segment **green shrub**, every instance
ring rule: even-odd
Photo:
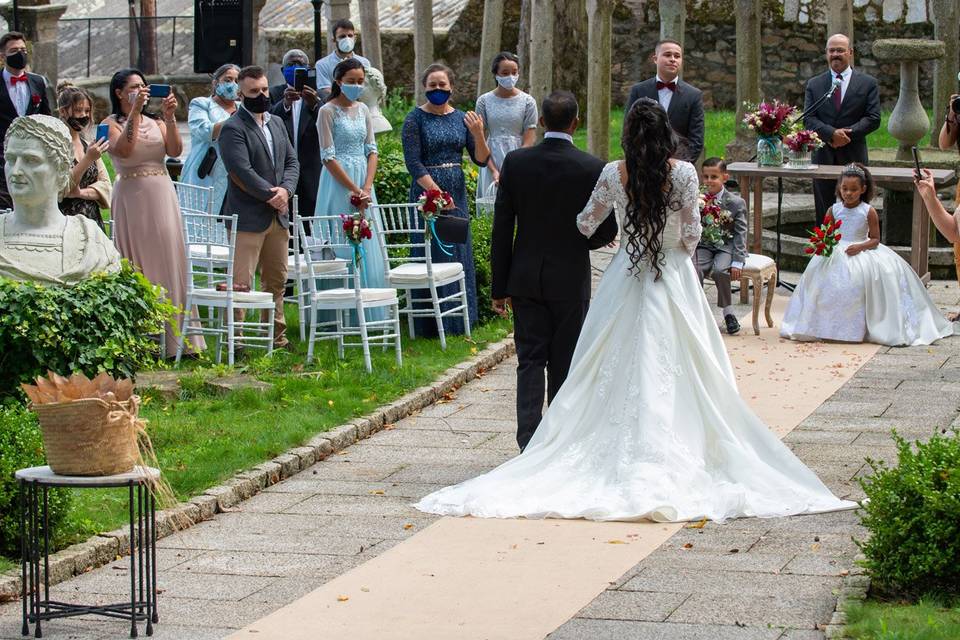
[[[21,406],[12,403],[5,406],[0,405],[0,555],[14,557],[19,555],[20,536],[19,519],[19,489],[13,475],[18,469],[45,464],[41,434],[35,415]],[[49,521],[52,537],[56,537],[57,530],[69,508],[70,492],[65,489],[52,489],[48,495]]]
[[[113,274],[97,274],[71,287],[49,286],[33,282],[21,282],[0,278],[0,398],[19,394],[19,384],[51,370],[64,375],[80,371],[89,376],[105,371],[115,376],[132,377],[138,370],[155,361],[159,346],[150,336],[161,332],[164,321],[172,316],[174,308],[160,298],[160,288],[153,285],[125,260],[120,271]]]
[[[960,440],[957,429],[944,435],[936,434],[926,443],[916,442],[913,446],[894,432],[893,436],[898,449],[898,467],[893,467],[868,459],[873,474],[859,480],[868,499],[862,508],[861,522],[871,532],[868,540],[856,542],[866,556],[864,564],[872,576],[874,588],[882,592],[913,597],[929,594],[952,596],[960,595]]]
[[[378,147],[378,164],[375,179],[375,188],[377,201],[381,204],[394,204],[408,202],[411,179],[404,162],[402,146],[397,132],[382,133],[377,139]]]
[[[496,314],[492,311],[491,285],[492,281],[491,264],[490,259],[493,219],[492,215],[483,215],[473,218],[471,226],[476,277],[478,312],[478,322],[482,325],[496,318]]]

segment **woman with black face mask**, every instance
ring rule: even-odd
[[[90,126],[92,111],[92,102],[88,94],[82,89],[64,81],[57,86],[57,97],[58,115],[67,125],[70,131],[74,153],[73,167],[71,171],[71,183],[72,187],[60,202],[60,210],[66,215],[82,215],[95,221],[103,231],[104,225],[101,209],[109,209],[112,187],[106,168],[100,156],[107,150],[108,142],[105,138],[88,143],[83,134]]]

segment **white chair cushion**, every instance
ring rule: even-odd
[[[355,291],[351,288],[335,288],[316,292],[314,298],[318,301],[340,302],[354,299]],[[386,300],[396,298],[398,292],[394,289],[384,288],[361,288],[361,297],[363,301],[370,302]]]
[[[209,249],[209,256],[215,259],[226,260],[229,256],[229,248],[224,246],[217,245],[191,244],[189,250],[190,257],[194,259],[204,259],[208,257],[208,247]]]
[[[396,285],[405,284],[426,284],[428,280],[427,273],[427,265],[423,263],[404,263],[390,270],[388,278],[389,282]],[[462,264],[457,262],[450,263],[432,263],[433,275],[435,280],[444,280],[455,277],[464,271]]]
[[[273,304],[273,295],[269,292],[253,291],[247,292],[233,292],[233,298],[234,302],[249,303],[260,303]],[[213,288],[200,288],[193,291],[194,300],[197,301],[198,298],[205,299],[226,300],[227,296],[227,292],[217,290]]]
[[[766,255],[749,253],[742,269],[744,271],[761,271],[774,266],[774,260]]]
[[[314,272],[318,274],[327,273],[334,273],[346,270],[348,264],[348,260],[339,258],[328,260],[318,260],[314,261]],[[296,271],[295,256],[289,254],[287,263],[288,273],[292,273]],[[301,255],[300,260],[300,273],[304,275],[309,275],[309,268],[305,258]]]

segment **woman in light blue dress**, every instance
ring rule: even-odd
[[[485,124],[487,136],[486,141],[491,154],[486,166],[480,170],[476,198],[489,196],[489,186],[499,181],[499,170],[507,153],[521,147],[535,145],[538,114],[536,99],[515,87],[519,77],[519,59],[514,53],[500,52],[493,60],[491,69],[497,83],[497,88],[481,95],[476,102],[476,112]]]
[[[317,119],[321,158],[325,168],[320,177],[315,215],[331,215],[352,214],[362,209],[370,217],[369,206],[377,203],[373,186],[377,165],[377,149],[370,112],[366,105],[358,101],[363,90],[365,71],[361,62],[352,58],[339,63],[335,69],[330,97],[319,111]],[[378,246],[378,238],[362,240],[363,256],[361,267],[362,287],[381,288],[386,286],[385,266]],[[368,320],[381,320],[386,318],[386,308],[368,311]],[[353,196],[359,197],[363,203],[360,208],[350,202]],[[353,254],[338,256],[352,261]],[[373,227],[374,235],[379,231]]]
[[[237,79],[240,70],[238,66],[230,63],[221,66],[215,71],[212,84],[213,92],[211,97],[197,97],[189,103],[188,122],[191,135],[191,148],[183,167],[180,178],[181,183],[214,188],[211,213],[220,214],[227,186],[228,178],[219,151],[217,142],[222,124],[236,111],[239,94]],[[217,157],[210,172],[202,178],[197,173],[210,147],[216,151]]]

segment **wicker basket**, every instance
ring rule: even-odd
[[[106,402],[98,398],[89,398],[65,402],[40,404],[33,407],[38,415],[47,462],[54,472],[61,475],[82,476],[103,476],[131,472],[139,459],[138,440],[138,399],[135,395],[130,401]]]

